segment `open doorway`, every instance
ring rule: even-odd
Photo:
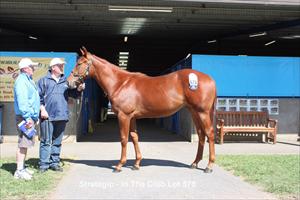
[[[81,130],[77,136],[77,142],[120,142],[118,120],[115,114],[111,109],[111,105],[106,95],[103,91],[98,85],[95,80],[91,79],[86,79],[86,89],[84,90],[82,103],[81,114]],[[187,141],[183,137],[170,131],[163,129],[156,123],[154,119],[138,119],[137,122],[137,128],[139,135],[139,141]]]

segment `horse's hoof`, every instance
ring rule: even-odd
[[[204,173],[212,173],[213,170],[207,167],[206,167],[204,171]]]
[[[114,170],[113,168],[113,173],[120,173],[121,171],[121,169],[119,169],[115,168]]]
[[[138,170],[141,168],[139,166],[135,166],[135,164],[132,168],[132,170],[135,170],[133,171]]]
[[[192,169],[196,169],[197,168],[197,164],[193,163],[194,164],[191,164],[190,168]]]

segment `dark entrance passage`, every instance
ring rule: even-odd
[[[137,126],[139,137],[139,141],[150,142],[156,142],[177,141],[187,141],[181,136],[161,128],[156,124],[154,119],[141,119],[137,121]],[[110,117],[103,123],[95,123],[93,132],[88,134],[79,136],[78,141],[81,142],[119,142],[120,140],[118,120],[114,117]],[[129,141],[131,141],[130,139],[129,137]]]
[[[94,79],[88,79],[84,82],[86,83],[86,88],[83,94],[83,101],[81,111],[81,124],[81,130],[78,131],[77,140],[79,142],[120,142],[120,137],[118,120],[114,113],[111,111],[111,107],[109,101],[105,101],[107,105],[104,105],[104,99],[106,96],[102,90],[98,85]],[[166,130],[160,127],[159,123],[155,123],[155,119],[141,119],[137,121],[137,128],[139,136],[139,141],[149,141],[153,142],[158,141],[186,141],[186,139],[180,135],[179,135],[174,132]],[[101,111],[104,106],[108,107],[107,112],[107,119],[103,121],[103,117]],[[131,140],[129,136],[129,141]]]

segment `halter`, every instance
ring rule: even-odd
[[[82,83],[84,82],[84,78],[89,75],[89,69],[92,63],[92,59],[89,59],[87,63],[87,65],[85,69],[84,73],[80,74],[77,73],[76,75],[72,70],[71,74],[72,73],[74,77],[78,77],[79,81]],[[83,63],[78,64],[79,70],[81,66],[81,65],[85,62],[81,62]]]

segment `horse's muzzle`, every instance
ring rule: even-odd
[[[75,81],[67,81],[69,88],[74,89],[78,87],[76,86]]]

